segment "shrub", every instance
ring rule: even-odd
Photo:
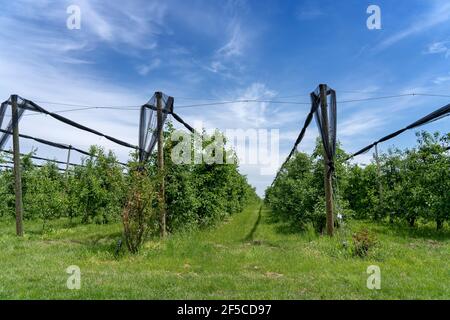
[[[365,257],[368,253],[371,248],[375,246],[377,242],[376,239],[375,235],[370,232],[366,229],[362,229],[352,235],[353,243],[353,251],[354,255],[361,257]]]
[[[129,182],[129,189],[126,203],[122,213],[122,220],[124,228],[124,234],[126,243],[128,248],[131,253],[137,253],[149,233],[154,232],[158,229],[158,210],[157,205],[155,205],[157,195],[151,179],[146,170],[133,170],[130,175]]]

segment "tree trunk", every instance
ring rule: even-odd
[[[441,219],[436,219],[436,230],[441,230],[443,226],[443,220]]]

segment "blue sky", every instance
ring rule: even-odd
[[[142,105],[158,90],[175,97],[175,110],[190,123],[201,120],[208,128],[280,128],[280,162],[284,159],[300,130],[309,107],[305,104],[239,103],[198,108],[176,108],[180,106],[208,102],[215,100],[258,99],[309,102],[308,94],[320,83],[326,83],[337,91],[338,101],[407,93],[450,94],[450,2],[442,0],[362,1],[170,1],[50,1],[3,1],[0,17],[0,94],[5,100],[13,92],[31,100],[94,105]],[[346,151],[352,152],[448,103],[450,98],[409,96],[402,98],[338,104],[338,137]],[[126,160],[128,151],[107,141],[62,125],[46,116],[25,116],[20,126],[23,133],[83,147],[95,143],[113,149],[121,159]],[[93,110],[81,112],[66,113],[70,118],[132,143],[137,143],[138,111]],[[274,177],[260,175],[258,166],[243,166],[241,170],[261,194]],[[382,30],[368,30],[366,9],[371,3],[381,8]],[[67,8],[72,3],[81,8],[81,30],[70,30],[66,28]],[[38,146],[37,154],[65,159],[65,152],[24,141],[22,147],[24,153]],[[411,131],[381,146],[381,151],[393,146],[406,147],[414,144],[414,135]],[[318,132],[312,124],[299,150],[310,152]],[[423,128],[448,132],[450,122],[447,118]],[[40,103],[50,110],[61,110],[72,107]],[[369,162],[371,153],[357,158],[359,162]]]

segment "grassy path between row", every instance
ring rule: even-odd
[[[215,228],[183,234],[177,234],[164,241],[149,241],[139,255],[126,255],[116,259],[113,254],[116,241],[121,236],[121,224],[103,226],[91,225],[68,228],[63,225],[43,234],[40,223],[26,222],[27,233],[24,239],[17,239],[14,235],[14,221],[0,221],[0,299],[256,299],[418,299],[427,298],[450,299],[450,238],[447,230],[439,235],[429,231],[414,232],[389,226],[371,224],[369,229],[376,233],[379,243],[370,255],[364,259],[352,256],[342,243],[349,240],[352,232],[362,227],[363,222],[351,222],[333,239],[309,233],[292,232],[290,228],[280,223],[273,223],[268,210],[264,208],[259,212],[259,204],[254,204]],[[81,270],[81,290],[69,290],[66,286],[67,275],[65,269],[71,265],[78,265]],[[381,290],[370,290],[366,287],[367,275],[366,270],[369,265],[378,265],[381,270]]]

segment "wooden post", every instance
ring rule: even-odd
[[[67,157],[66,168],[66,176],[69,168],[69,167],[71,152],[71,147],[73,146],[69,145]]]
[[[163,132],[163,115],[162,111],[163,105],[161,92],[156,92],[157,112],[157,124],[158,140],[157,144],[158,150],[157,149],[158,161],[158,165],[160,176],[160,188],[158,196],[158,200],[160,213],[160,233],[161,237],[166,237],[166,221],[165,198],[164,171],[164,160],[163,145],[164,141]]]
[[[378,149],[377,144],[375,144],[375,157],[377,168],[377,175],[379,194],[379,208],[378,208],[380,216],[382,216],[381,213],[382,204],[383,200],[383,192],[381,180],[381,171],[380,167]]]
[[[324,157],[324,185],[325,189],[326,211],[326,223],[327,233],[329,236],[333,236],[334,226],[333,200],[332,189],[332,173],[329,169],[328,163],[332,159],[329,159],[324,147],[323,159]],[[329,142],[329,135],[328,128],[329,130],[328,118],[327,95],[327,86],[321,83],[319,86],[320,93],[321,111],[322,118],[323,120],[322,124],[324,132],[323,137]]]
[[[15,200],[16,222],[16,232],[17,236],[23,236],[23,211],[22,194],[21,171],[20,157],[19,134],[19,122],[17,100],[17,95],[11,95],[12,111],[13,135],[13,159],[14,165],[15,187]]]

